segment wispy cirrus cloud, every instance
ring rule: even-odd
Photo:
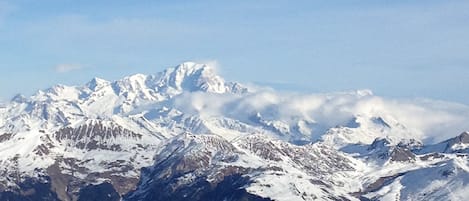
[[[67,72],[80,70],[84,68],[82,65],[78,64],[59,64],[55,67],[55,71],[58,73],[67,73]]]

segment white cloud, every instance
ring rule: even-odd
[[[55,67],[55,71],[59,73],[64,73],[77,70],[83,69],[83,66],[78,64],[59,64]]]
[[[218,61],[216,60],[199,60],[201,61],[196,61],[196,63],[203,63],[215,69],[216,70],[218,70],[220,65]]]
[[[328,128],[348,124],[355,116],[376,117],[382,117],[389,120],[395,120],[408,129],[412,136],[405,136],[401,133],[388,133],[392,137],[411,137],[429,143],[435,143],[455,136],[469,129],[469,106],[441,101],[417,99],[411,100],[397,100],[375,96],[370,93],[352,92],[320,94],[309,94],[285,93],[263,90],[249,94],[240,96],[225,94],[188,93],[175,99],[175,107],[188,114],[197,114],[203,116],[224,116],[245,122],[249,122],[256,113],[260,113],[265,119],[282,121],[293,127],[301,120],[313,122]],[[316,136],[323,133],[315,133]]]

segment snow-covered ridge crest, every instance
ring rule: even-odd
[[[113,115],[125,115],[143,106],[147,105],[156,104],[168,100],[185,92],[190,93],[194,92],[213,93],[221,94],[226,93],[245,93],[249,90],[238,83],[225,82],[222,77],[217,74],[214,68],[205,64],[199,64],[192,62],[186,62],[172,68],[169,68],[162,72],[154,75],[135,74],[115,81],[109,81],[99,78],[94,78],[90,81],[82,86],[73,86],[57,85],[45,90],[41,90],[30,97],[25,97],[21,95],[15,96],[9,103],[4,106],[6,120],[1,122],[16,124],[15,128],[30,127],[32,122],[44,129],[74,124],[74,122],[99,118],[111,119]],[[15,129],[11,129],[7,131],[18,132],[19,130]],[[22,122],[17,120],[22,118]]]
[[[30,98],[33,100],[65,99],[70,101],[75,99],[82,100],[88,98],[91,94],[103,93],[110,88],[118,96],[131,96],[131,93],[136,93],[143,99],[147,98],[152,99],[161,96],[166,96],[170,97],[181,93],[185,91],[193,92],[194,91],[199,91],[213,93],[231,93],[246,92],[247,88],[238,83],[227,82],[220,76],[216,72],[215,68],[205,64],[200,64],[192,62],[186,62],[174,67],[172,67],[154,75],[135,74],[116,81],[109,81],[99,78],[94,78],[83,86],[71,86],[57,85],[45,90],[40,90]],[[21,95],[15,97],[12,101],[22,101]]]

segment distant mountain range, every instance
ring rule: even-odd
[[[154,75],[137,74],[113,82],[96,78],[82,86],[69,86],[57,85],[28,97],[18,95],[0,107],[0,200],[14,201],[19,200],[105,201],[126,200],[130,201],[177,200],[231,201],[252,200],[464,200],[469,196],[469,133],[463,130],[469,123],[469,110],[467,106],[422,100],[416,103],[396,100],[388,100],[374,95],[368,90],[322,94],[279,93],[267,88],[250,86],[224,80],[209,65],[187,62]]]

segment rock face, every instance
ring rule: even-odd
[[[140,200],[144,201],[171,200],[180,201],[199,200],[216,201],[220,200],[239,201],[270,201],[271,199],[258,196],[247,192],[243,187],[250,183],[249,178],[245,178],[240,174],[232,174],[223,178],[219,183],[213,184],[203,179],[203,178],[193,181],[190,186],[183,186],[176,189],[168,189],[167,185],[171,185],[173,182],[164,179],[152,184],[151,188],[147,189],[151,193],[147,194],[142,194],[134,193],[125,198],[125,200]]]
[[[385,161],[394,162],[412,162],[416,160],[416,155],[412,152],[412,148],[413,148],[412,144],[408,144],[403,142],[399,142],[398,144],[394,144],[388,139],[377,139],[370,145],[368,149],[369,153],[368,152],[369,157],[374,157],[381,160]]]
[[[219,163],[231,163],[237,161],[241,152],[227,141],[216,136],[206,136],[184,135],[173,140],[163,147],[157,155],[154,166],[143,169],[141,178],[137,189],[126,196],[124,200],[269,200],[248,193],[244,188],[251,182],[247,174],[253,171],[248,168],[234,165],[229,165],[223,166]]]
[[[349,166],[350,161],[336,152],[325,147],[300,147],[269,138],[261,135],[255,135],[240,139],[233,143],[215,135],[192,135],[187,134],[177,137],[166,144],[158,153],[153,166],[143,169],[141,178],[137,189],[125,196],[124,200],[267,200],[271,199],[252,193],[257,191],[274,190],[282,186],[276,184],[258,183],[265,177],[275,177],[285,179],[289,178],[288,171],[302,171],[305,177],[294,181],[285,180],[285,184],[289,184],[293,187],[298,186],[322,189],[325,191],[320,193],[303,191],[303,189],[296,189],[294,193],[290,198],[295,199],[340,199],[349,197],[326,191],[339,184],[329,181],[321,182],[321,178],[330,176],[334,173],[341,172],[345,173],[354,171],[353,167]],[[328,163],[332,169],[328,169],[320,163]],[[248,160],[257,160],[253,165]],[[312,161],[322,161],[316,164]]]
[[[453,138],[451,138],[442,142],[429,146],[427,146],[417,151],[420,153],[436,153],[434,152],[443,153],[469,153],[469,134],[468,132],[464,132],[459,135]]]
[[[114,82],[96,78],[82,86],[55,86],[28,97],[18,95],[9,102],[0,106],[0,200],[58,200],[62,201],[167,200],[225,200],[229,201],[304,200],[463,200],[469,191],[469,132],[436,144],[423,145],[421,129],[411,127],[390,112],[383,111],[366,106],[383,104],[369,91],[348,92],[314,97],[277,94],[269,90],[249,89],[238,83],[227,82],[209,65],[187,62],[154,75],[133,75]]]
[[[98,121],[96,122],[91,122],[91,123],[79,126],[76,128],[66,127],[61,129],[56,132],[54,136],[56,140],[60,143],[66,143],[66,147],[74,147],[79,149],[83,149],[88,151],[95,150],[99,149],[99,150],[122,151],[122,147],[118,144],[114,142],[120,138],[135,140],[139,141],[142,137],[142,135],[123,128],[119,126],[112,123],[109,127],[104,125]]]
[[[51,189],[50,182],[47,178],[41,178],[43,181],[38,180],[29,178],[23,181],[23,182],[19,184],[17,189],[0,192],[0,200],[17,201],[30,201],[43,200],[58,201],[60,200],[55,192]]]
[[[105,182],[97,185],[89,185],[82,188],[80,190],[78,197],[78,201],[119,201],[121,197],[120,196],[119,194],[110,183]]]
[[[467,151],[469,147],[469,133],[467,132],[463,132],[463,133],[456,137],[448,140],[442,143],[446,143],[445,152],[467,152]]]

